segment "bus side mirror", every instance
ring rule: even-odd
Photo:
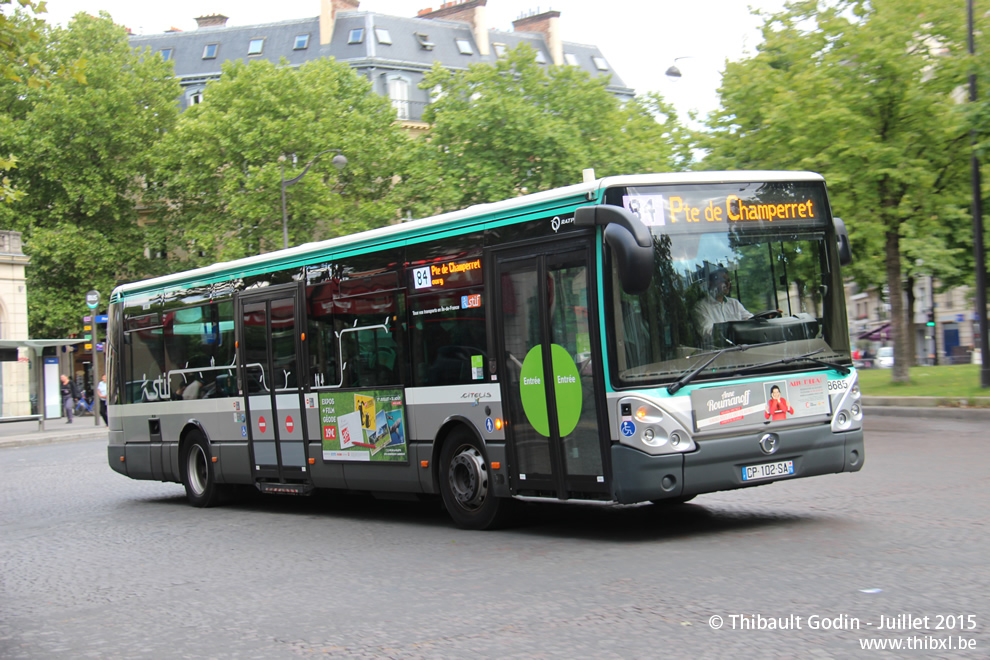
[[[845,266],[851,264],[853,260],[851,250],[851,246],[847,230],[844,221],[834,216],[833,221],[836,233],[840,265]]]
[[[575,225],[587,227],[605,225],[604,239],[615,254],[620,284],[625,292],[632,295],[642,294],[648,289],[652,279],[654,260],[654,253],[652,236],[649,230],[638,217],[623,207],[608,205],[579,207],[575,212]]]

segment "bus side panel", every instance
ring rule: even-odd
[[[411,455],[413,446],[420,447],[418,461],[427,460],[431,466],[437,455],[433,445],[444,426],[455,420],[471,427],[485,445],[489,461],[505,464],[505,434],[503,429],[496,430],[494,420],[503,418],[500,388],[497,383],[478,384],[412,388],[406,388],[406,414],[410,437],[416,440],[411,445]],[[422,492],[431,493],[439,492],[434,476],[439,470],[423,469],[418,472],[422,482]],[[494,487],[496,496],[508,497],[510,493],[507,480],[496,480]]]
[[[251,468],[250,454],[247,442],[241,441],[219,441],[212,444],[219,458],[217,464],[219,473],[217,482],[228,484],[254,484]]]

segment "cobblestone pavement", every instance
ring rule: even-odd
[[[454,528],[435,503],[381,501],[369,497],[328,495],[303,499],[246,495],[215,509],[189,508],[180,485],[128,480],[107,467],[105,441],[92,440],[0,449],[0,658],[21,658],[528,658],[711,658],[988,657],[990,653],[986,506],[990,498],[985,427],[981,422],[880,417],[867,421],[867,463],[861,473],[834,475],[700,497],[688,506],[669,507],[530,506],[513,529],[496,532],[466,532]],[[922,650],[861,651],[861,643],[899,640]],[[884,617],[894,624],[928,616],[924,629],[877,631]]]

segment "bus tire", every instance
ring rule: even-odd
[[[492,476],[483,445],[472,432],[463,427],[455,429],[446,439],[440,454],[440,465],[439,486],[445,508],[456,525],[464,529],[480,530],[497,528],[507,521],[512,501],[504,498],[496,497],[492,491]]]
[[[190,504],[197,507],[213,507],[220,501],[221,488],[217,483],[209,445],[201,432],[194,429],[189,435],[180,462],[180,472],[187,498]]]

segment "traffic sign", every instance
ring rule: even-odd
[[[100,295],[99,291],[92,290],[86,293],[85,300],[87,305],[90,309],[94,309],[98,306],[100,299]]]

